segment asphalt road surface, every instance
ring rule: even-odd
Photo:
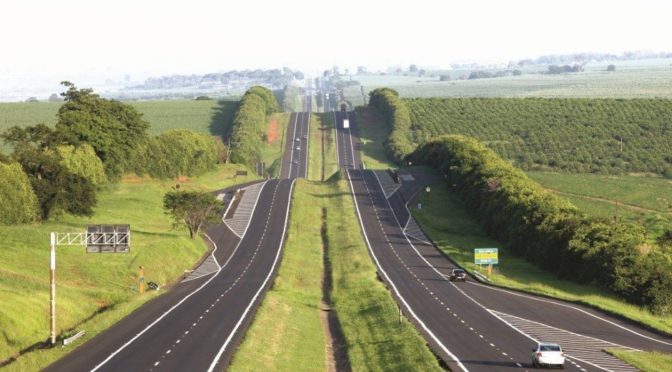
[[[168,292],[145,305],[46,369],[52,371],[208,371],[225,369],[273,278],[280,260],[294,180],[268,180],[259,190],[255,200],[240,201],[254,206],[245,234],[240,239],[222,223],[209,229],[208,234],[216,247],[212,254],[220,268],[212,274],[180,283]]]
[[[310,135],[310,122],[311,112],[296,112],[291,114],[286,132],[285,145],[281,167],[280,178],[284,179],[303,178],[307,178],[308,164],[308,150]],[[310,109],[310,102],[305,105]]]
[[[377,265],[379,274],[390,289],[401,309],[423,335],[432,349],[452,370],[487,371],[530,369],[532,349],[538,341],[557,342],[562,345],[567,356],[566,369],[581,371],[635,371],[632,367],[603,352],[607,348],[672,351],[672,338],[650,332],[637,326],[595,310],[565,302],[498,288],[478,283],[472,277],[465,283],[451,283],[445,276],[455,265],[430,242],[412,237],[408,233],[410,214],[406,206],[425,185],[422,174],[415,174],[412,181],[402,181],[402,187],[390,187],[391,178],[385,179],[387,173],[360,169],[356,148],[357,139],[352,139],[352,134],[356,132],[356,121],[350,116],[351,130],[342,129],[342,113],[337,113],[337,143],[339,161],[349,180],[354,197],[359,220],[372,257]]]

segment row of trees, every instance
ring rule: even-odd
[[[647,306],[655,312],[666,314],[672,313],[672,245],[662,241],[657,245],[647,241],[643,227],[631,224],[586,217],[567,201],[550,194],[538,184],[528,179],[523,172],[474,139],[458,135],[447,135],[425,143],[407,158],[418,164],[428,164],[447,176],[447,183],[459,194],[466,205],[482,223],[490,235],[506,244],[516,253],[564,278],[583,283],[594,283],[619,295],[631,303]]]
[[[403,131],[410,141],[420,143],[441,134],[462,134],[479,139],[503,157],[512,161],[525,170],[550,169],[585,173],[589,172],[617,174],[631,172],[648,172],[672,176],[672,157],[669,151],[672,146],[672,101],[659,99],[588,99],[574,98],[568,99],[524,98],[430,98],[402,100],[409,106],[412,124],[410,130]]]
[[[373,90],[369,94],[369,107],[375,108],[382,116],[390,132],[385,144],[390,156],[397,162],[401,161],[417,147],[411,140],[410,134],[411,128],[411,117],[407,105],[399,98],[399,94],[395,90],[387,88],[378,88]]]
[[[212,168],[217,161],[222,145],[208,136],[185,131],[171,131],[154,138],[147,135],[149,125],[133,107],[118,101],[105,99],[96,94],[90,89],[77,89],[72,83],[62,82],[68,90],[62,94],[64,101],[57,114],[57,122],[54,128],[41,124],[30,127],[13,126],[1,134],[5,142],[12,145],[14,150],[11,156],[0,159],[0,170],[3,180],[0,184],[0,194],[3,207],[0,211],[0,223],[9,224],[48,219],[56,213],[66,212],[77,215],[92,215],[96,200],[96,192],[110,182],[117,182],[124,173],[133,172],[160,178],[174,177],[180,175],[198,175]]]
[[[267,120],[267,116],[278,111],[278,104],[275,96],[271,90],[260,86],[255,86],[246,91],[242,98],[234,115],[231,139],[231,161],[238,163],[242,163],[252,165],[261,158],[261,153],[264,142],[266,138]]]

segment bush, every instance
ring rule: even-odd
[[[231,154],[231,160],[236,163],[243,163],[252,165],[261,158],[261,150],[263,145],[264,137],[266,133],[267,115],[278,111],[278,105],[276,99],[272,92],[264,87],[256,86],[251,88],[244,94],[234,115],[231,142],[232,151]]]
[[[0,162],[0,206],[0,224],[16,224],[34,222],[37,218],[38,214],[37,203],[37,198],[32,188],[28,177],[23,170],[20,164],[16,163],[6,164]]]
[[[86,144],[77,147],[70,145],[65,145],[57,146],[55,151],[58,154],[67,170],[74,174],[81,176],[87,179],[96,187],[102,187],[107,183],[107,179],[103,163],[97,156],[92,146]]]
[[[147,174],[155,178],[173,178],[181,176],[198,176],[212,169],[218,161],[218,149],[213,137],[184,129],[177,129],[168,131],[158,136],[150,138],[140,147],[135,172],[140,175]]]
[[[389,155],[398,163],[402,162],[406,156],[412,152],[416,146],[409,138],[409,134],[411,130],[411,124],[410,113],[405,103],[399,97],[397,92],[388,88],[377,88],[370,92],[369,107],[375,108],[382,116],[390,131],[386,144]]]

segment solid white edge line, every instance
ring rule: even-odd
[[[355,164],[356,162],[355,152],[354,149],[352,139],[351,128],[350,124],[348,128],[348,137],[350,144],[351,153],[352,159],[352,168],[355,169],[359,166],[359,164]],[[347,114],[346,112],[346,116],[347,118]]]
[[[218,247],[214,241],[213,241],[207,233],[203,233],[206,237],[214,246],[215,247],[211,253],[211,255],[215,262],[219,270],[220,268],[221,270],[221,266],[216,258],[214,254]]]
[[[240,239],[232,253],[223,266],[209,279],[196,289],[187,295],[180,301],[165,312],[132,338],[112,353],[104,360],[93,368],[90,372],[94,372],[99,369],[125,348],[132,343],[146,332],[184,302],[190,297],[202,289],[221,273],[230,261],[237,251],[243,239]],[[254,213],[261,191],[260,191],[252,211]],[[267,182],[267,181],[262,184],[262,191]]]
[[[296,126],[298,118],[299,113],[295,113],[295,119],[294,124],[293,135],[291,139],[290,152],[290,161],[288,174],[288,178],[291,178],[292,167],[293,163],[293,157],[295,140],[296,130]]]
[[[283,244],[287,229],[288,217],[291,205],[292,193],[296,180],[292,179],[290,187],[286,213],[283,232],[281,239],[279,243],[279,248],[271,268],[263,283],[259,288],[240,318],[222,346],[213,360],[207,372],[212,372],[216,366],[223,353],[235,334],[237,330],[240,326],[259,295],[262,291],[273,274],[283,248]]]
[[[232,197],[232,198],[222,216],[221,221],[224,222],[227,214],[234,202],[235,201],[237,192],[235,192]]]
[[[546,299],[534,297],[534,296],[523,294],[500,288],[473,282],[468,282],[471,284],[480,286],[489,289],[502,292],[536,301],[548,303],[572,309],[585,314],[589,316],[605,322],[626,331],[646,339],[666,345],[672,345],[672,344],[649,336],[644,335],[614,322],[591,313],[587,311],[571,305]]]
[[[380,264],[372,248],[364,227],[362,217],[358,207],[357,201],[349,170],[346,169],[346,173],[350,186],[353,199],[360,224],[361,230],[364,236],[368,249],[376,264],[376,265],[380,271],[385,277],[397,296],[402,302],[410,314],[430,336],[442,349],[447,354],[454,360],[463,371],[469,371],[453,353],[444,345],[415,313],[411,307],[406,301]],[[359,170],[368,193],[368,188],[365,183],[362,171]]]

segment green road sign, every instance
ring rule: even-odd
[[[475,264],[482,265],[498,264],[498,248],[474,248],[474,254]]]

